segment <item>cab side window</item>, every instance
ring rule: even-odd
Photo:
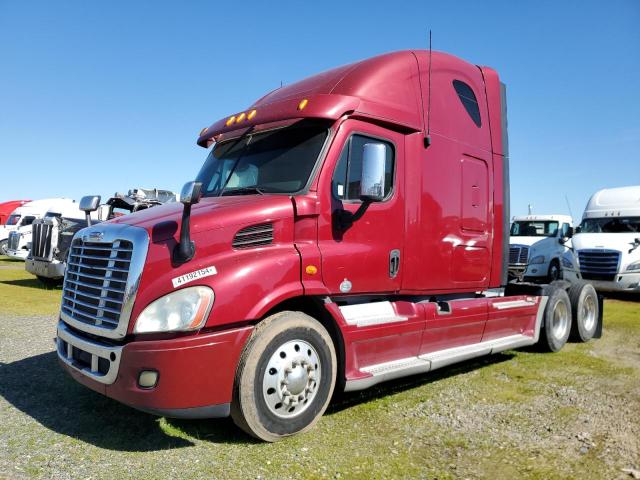
[[[35,217],[33,216],[27,216],[23,218],[22,226],[27,226],[32,224],[35,219]]]
[[[360,201],[360,183],[362,171],[362,163],[364,144],[380,144],[384,145],[386,153],[385,178],[385,183],[384,188],[385,198],[389,197],[392,191],[393,187],[395,163],[395,153],[392,143],[358,134],[354,134],[346,142],[335,170],[332,182],[332,189],[333,195],[336,199],[346,201]]]

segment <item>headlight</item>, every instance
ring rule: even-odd
[[[640,271],[640,261],[635,261],[637,262],[632,263],[627,266],[626,271]]]
[[[545,257],[542,255],[537,256],[533,257],[529,263],[532,264],[543,264],[545,261]]]
[[[568,259],[564,257],[561,258],[563,259],[561,259],[563,267],[571,269],[573,268],[573,266],[572,262]]]
[[[168,294],[156,300],[147,306],[139,316],[134,329],[134,333],[166,332],[179,331],[189,331],[196,330],[202,327],[210,311],[215,297],[212,289],[204,286],[196,286],[182,289]]]

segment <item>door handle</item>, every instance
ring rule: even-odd
[[[390,278],[394,278],[398,275],[400,264],[400,250],[395,249],[390,252],[389,259],[389,274]]]

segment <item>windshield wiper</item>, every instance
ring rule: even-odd
[[[220,196],[238,195],[242,195],[257,194],[263,195],[267,192],[256,186],[246,186],[248,187],[229,188],[225,188],[220,194]]]

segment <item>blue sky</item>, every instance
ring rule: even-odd
[[[197,174],[207,152],[194,144],[198,131],[216,120],[244,108],[270,89],[332,67],[388,51],[428,47],[428,28],[433,30],[433,47],[497,69],[508,88],[512,214],[526,213],[529,202],[537,213],[567,213],[565,194],[578,219],[590,194],[600,188],[640,183],[640,4],[637,0],[501,2],[371,2],[230,2],[97,1],[27,2],[0,0],[0,200],[62,196],[76,198],[96,192],[104,196],[136,186],[178,189]]]

